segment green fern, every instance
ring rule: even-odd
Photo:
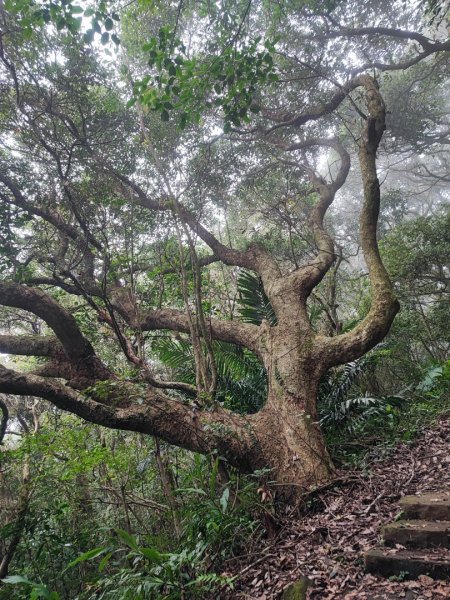
[[[160,338],[153,342],[152,349],[163,364],[171,369],[175,372],[178,379],[186,383],[195,384],[195,374],[194,357],[190,341],[182,339],[176,339],[169,337],[164,338]]]
[[[245,322],[259,325],[263,320],[267,320],[271,326],[277,325],[277,319],[273,308],[266,294],[260,277],[248,271],[242,271],[239,276],[237,284],[238,288],[240,309],[239,312],[242,319]]]
[[[320,423],[324,429],[339,429],[351,434],[360,429],[371,420],[384,417],[401,407],[405,400],[402,396],[385,396],[375,397],[367,395],[361,395],[350,396],[352,388],[358,383],[358,379],[365,373],[378,361],[384,352],[385,345],[381,345],[376,349],[357,360],[346,364],[343,368],[333,370],[322,380],[319,391],[318,407]]]
[[[233,344],[214,341],[213,348],[218,374],[218,386],[216,399],[231,410],[244,414],[257,412],[263,405],[267,394],[267,381],[265,369],[255,355],[249,351]],[[190,342],[186,340],[167,338],[163,338],[153,343],[153,350],[162,363],[173,370],[178,379],[187,383],[195,384],[195,371],[194,358]]]

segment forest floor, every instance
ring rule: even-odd
[[[450,599],[450,582],[437,581],[425,575],[414,581],[397,581],[366,574],[363,567],[364,552],[380,543],[381,526],[393,520],[400,511],[398,501],[402,496],[450,489],[450,418],[444,418],[412,441],[384,451],[374,450],[368,458],[366,468],[356,472],[344,472],[339,482],[309,499],[303,518],[288,516],[280,520],[281,528],[272,539],[259,540],[257,551],[228,563],[225,567],[228,574],[238,575],[234,590],[222,597],[231,599],[264,600],[277,599],[288,584],[306,576],[310,581],[307,598],[317,600],[388,600],[392,599],[419,600],[426,599],[439,600]]]

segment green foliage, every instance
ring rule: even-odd
[[[106,552],[106,550],[102,547],[98,547],[100,548],[95,548],[88,551],[82,554],[68,564],[67,568],[70,568],[75,566],[80,563],[85,561],[90,560]]]
[[[224,587],[232,587],[233,578],[212,573],[199,573],[198,569],[202,566],[204,549],[200,547],[190,552],[186,549],[179,552],[161,554],[153,548],[137,546],[130,551],[125,546],[118,544],[114,550],[123,554],[125,559],[131,562],[132,567],[124,567],[98,579],[96,583],[96,597],[100,599],[119,600],[156,600],[163,598],[170,600],[179,600],[188,594],[190,598],[202,598],[207,594]],[[82,594],[79,599],[87,600],[91,596]],[[130,535],[133,545],[138,544],[136,539]],[[111,557],[114,552],[110,552],[107,556]]]
[[[29,580],[21,576],[13,575],[15,576],[9,576],[3,579],[2,578],[2,582],[8,584],[24,586],[29,590],[29,600],[37,600],[41,599],[46,600],[61,600],[60,596],[57,592],[51,591],[43,584],[36,583]]]
[[[221,471],[221,457],[205,458],[162,445],[175,488],[173,508],[164,492],[152,441],[140,435],[103,431],[48,409],[39,434],[2,453],[2,472],[13,490],[18,485],[23,458],[30,455],[33,491],[25,529],[13,566],[4,598],[62,598],[69,600],[205,597],[208,593],[220,597],[221,586],[232,586],[232,579],[220,575],[220,561],[248,551],[253,536],[261,530],[259,515],[269,508],[259,503],[256,477],[243,477],[231,470],[229,480]],[[216,113],[223,114],[225,133],[259,118],[261,104],[274,109],[281,116],[302,109],[304,100],[318,107],[335,89],[333,81],[344,81],[342,53],[289,67],[287,53],[308,59],[314,39],[297,52],[294,23],[300,23],[300,8],[315,12],[335,9],[342,2],[261,3],[261,11],[275,10],[278,18],[287,10],[282,39],[275,45],[274,24],[249,22],[241,33],[242,3],[179,3],[179,8],[223,24],[205,46],[197,39],[187,51],[182,21],[173,27],[174,4],[140,0],[155,11],[153,22],[135,20],[146,42],[142,53],[146,64],[122,65],[121,75],[135,82],[133,101],[142,104],[143,125],[156,145],[163,171],[183,193],[182,202],[216,232],[223,224],[213,216],[215,208],[226,208],[229,219],[244,206],[253,219],[246,234],[265,243],[285,267],[305,258],[312,239],[298,226],[317,199],[296,167],[290,182],[282,164],[274,174],[271,164],[282,156],[270,151],[259,154],[239,141],[229,153],[222,141],[204,146],[216,126]],[[109,2],[93,3],[89,8],[67,1],[4,0],[21,29],[13,41],[23,45],[17,63],[27,115],[8,115],[12,84],[6,95],[4,138],[16,148],[4,161],[35,206],[56,211],[81,234],[98,235],[110,256],[94,248],[95,275],[108,286],[115,282],[136,292],[137,306],[145,311],[165,304],[175,309],[183,306],[178,273],[180,262],[172,218],[160,213],[151,216],[123,194],[117,181],[126,175],[160,199],[159,176],[133,111],[126,111],[124,81],[113,82],[114,72],[102,68],[103,54],[95,61],[96,42],[119,42],[115,29],[120,17]],[[400,225],[409,207],[401,188],[383,194],[383,252],[404,307],[393,329],[389,348],[333,371],[320,385],[319,418],[331,441],[341,443],[412,436],[417,427],[448,408],[449,364],[443,358],[449,338],[445,301],[450,224],[445,211]],[[46,254],[83,277],[82,250],[72,242],[64,252],[49,225],[4,201],[0,206],[0,269],[19,283],[58,272],[59,264],[33,257]],[[213,342],[219,378],[217,400],[226,407],[244,414],[256,412],[264,405],[268,381],[262,364],[252,353],[231,344]],[[246,323],[277,325],[276,317],[259,278],[250,272],[239,273],[230,268],[224,276],[238,295],[238,308],[230,307],[229,318],[238,316]],[[70,311],[104,359],[126,378],[137,378],[137,373],[117,356],[117,347],[91,307],[52,291]],[[182,337],[157,339],[149,350],[149,360],[159,359],[158,369],[172,369],[179,380],[194,383],[194,364],[190,342]],[[145,389],[131,394],[123,380],[97,383],[83,392],[103,402],[114,397],[142,405]],[[430,116],[438,119],[442,106],[433,100],[428,113],[406,111],[398,135],[430,132]],[[362,282],[355,301],[348,283],[338,303],[351,315],[343,330],[357,322],[371,302]],[[207,315],[221,312],[220,284],[202,282],[209,293],[203,304]],[[336,130],[332,114],[324,126],[314,120],[306,130],[313,136],[330,135]],[[31,133],[40,134],[68,171],[68,178],[60,179],[48,151]],[[318,333],[325,309],[311,298],[309,309],[313,326]],[[55,183],[58,205],[52,203],[51,187],[37,180],[36,172]],[[6,521],[0,532],[0,542],[9,541],[14,528]],[[246,240],[233,230],[229,242],[235,248],[245,247]],[[133,344],[144,334],[120,322]],[[31,35],[42,27],[51,40],[43,55],[42,37]],[[17,157],[21,152],[34,161],[28,171]],[[86,144],[71,134],[72,123],[86,136]],[[108,168],[118,171],[116,184],[107,184]],[[415,73],[402,78],[406,90],[415,84]],[[422,80],[421,100],[429,100],[427,79]],[[339,118],[351,129],[344,104]],[[203,121],[207,123],[200,135],[191,125]],[[172,392],[181,401],[192,402],[190,395]],[[288,246],[286,222],[295,238]],[[180,535],[175,535],[173,516],[179,520]],[[275,221],[258,227],[268,213]],[[184,134],[166,125],[177,121]],[[223,153],[223,162],[214,165],[215,154]],[[11,43],[8,56],[15,61],[15,48]],[[46,110],[63,110],[63,119]],[[99,158],[97,166],[87,147]],[[279,130],[280,144],[288,141]],[[307,152],[305,165],[315,156]]]
[[[416,389],[431,398],[438,398],[444,394],[449,394],[450,390],[450,360],[446,360],[443,364],[431,367],[425,374],[425,375],[418,385]]]
[[[426,14],[429,20],[430,25],[439,25],[447,18],[448,20],[448,6],[445,1],[437,0],[422,0],[421,3],[425,8]]]
[[[362,411],[358,401],[365,399],[358,393],[364,385],[363,380],[368,377],[376,386],[376,380],[383,377],[390,362],[395,361],[395,348],[390,347],[389,353],[376,357],[371,369],[365,373],[365,368],[359,371],[350,390],[348,399],[341,404],[334,405],[329,414],[327,405],[321,408],[322,417],[331,425],[326,430],[329,445],[335,460],[345,465],[364,467],[367,453],[373,445],[373,452],[386,452],[400,441],[407,442],[411,440],[426,427],[431,425],[442,416],[450,414],[450,373],[448,360],[441,364],[422,369],[422,374],[417,377],[417,383],[408,386],[398,395],[380,395],[374,398],[375,402]]]
[[[162,363],[176,372],[178,377],[183,381],[189,383],[195,383],[194,366],[194,359],[191,341],[180,339],[167,338],[156,339],[152,345],[152,349]]]
[[[110,33],[114,28],[114,23],[120,20],[119,14],[107,5],[112,4],[111,0],[100,0],[95,7],[84,8],[78,4],[74,4],[71,0],[46,0],[39,2],[32,0],[5,0],[5,7],[7,11],[16,16],[17,21],[20,25],[25,38],[30,40],[34,29],[52,23],[58,31],[67,31],[73,35],[77,35],[82,28],[83,18],[90,18],[91,27],[86,30],[83,37],[86,43],[90,43],[94,40],[95,34],[99,34],[102,45],[108,43],[110,38],[117,46],[120,42],[117,33]]]
[[[216,399],[226,407],[237,412],[245,414],[257,412],[265,401],[267,389],[267,379],[263,366],[253,353],[235,345],[223,342],[213,342],[213,348],[218,374],[218,386]],[[195,385],[195,375],[194,360],[191,343],[187,340],[168,338],[162,338],[155,341],[152,348],[161,362],[173,370],[179,380]]]
[[[248,350],[229,344],[221,343],[219,351],[214,353],[220,377],[217,399],[222,402],[226,408],[242,414],[256,413],[263,405],[267,394],[267,378],[265,370],[258,358]]]
[[[72,416],[55,416],[57,421],[43,424],[38,434],[29,437],[15,449],[2,453],[2,465],[20,466],[23,456],[31,456],[30,470],[33,475],[33,495],[21,544],[16,554],[13,579],[3,589],[2,600],[38,598],[73,600],[91,600],[94,590],[97,598],[124,600],[172,598],[176,600],[186,596],[200,599],[233,583],[232,578],[218,574],[221,560],[245,552],[255,532],[261,529],[259,515],[270,507],[260,505],[258,494],[258,475],[243,477],[231,469],[228,480],[224,480],[218,458],[203,457],[178,450],[163,450],[171,453],[176,483],[177,512],[181,527],[181,538],[174,535],[170,512],[164,507],[166,500],[161,492],[151,439],[143,440],[139,435],[102,431],[90,425],[81,425]],[[131,506],[128,526],[124,518],[122,492]],[[3,527],[1,541],[12,534],[7,527]],[[151,501],[163,509],[155,514]],[[137,503],[132,503],[137,493]],[[147,498],[151,503],[145,508]]]
[[[134,95],[128,106],[133,105],[137,100],[149,109],[159,112],[163,121],[168,121],[172,110],[179,111],[178,123],[183,130],[189,122],[199,124],[204,108],[221,108],[224,114],[224,133],[230,131],[231,127],[251,122],[250,113],[259,113],[260,107],[254,99],[258,86],[279,81],[274,69],[273,54],[275,50],[274,44],[266,40],[263,44],[261,36],[240,47],[233,44],[220,49],[220,53],[207,56],[189,57],[185,46],[181,40],[175,37],[175,32],[168,25],[160,28],[158,36],[150,39],[142,48],[148,57],[148,65],[156,71],[155,75],[149,74],[134,84]]]
[[[147,390],[145,383],[141,382],[134,383],[131,387],[125,378],[120,379],[97,381],[94,385],[84,389],[82,393],[86,396],[94,398],[102,402],[106,402],[113,406],[125,402],[132,402],[141,406],[145,401]],[[126,378],[138,377],[138,371],[134,368],[129,368],[126,374]]]
[[[402,305],[402,310],[394,324],[391,335],[396,348],[395,357],[398,365],[402,364],[402,369],[406,380],[417,379],[428,362],[442,363],[448,356],[448,341],[450,337],[447,294],[448,280],[447,271],[449,262],[448,249],[450,245],[450,212],[447,207],[442,207],[432,215],[409,220],[392,230],[383,240],[381,244],[382,256],[390,275],[395,283],[398,296]]]
[[[186,595],[190,598],[200,598],[223,587],[233,587],[233,578],[215,573],[214,566],[228,556],[242,552],[258,525],[256,518],[259,505],[257,495],[258,475],[245,479],[232,471],[231,478],[225,486],[219,483],[219,459],[215,460],[208,479],[205,458],[195,455],[191,473],[185,474],[184,485],[177,492],[183,501],[180,513],[183,524],[183,532],[178,551],[162,552],[153,546],[143,546],[138,538],[121,529],[115,529],[116,536],[110,540],[110,544],[102,549],[95,549],[80,556],[72,564],[88,561],[101,552],[106,557],[99,565],[99,571],[108,573],[95,581],[99,598],[118,599],[129,598],[134,600],[164,598],[178,600]],[[132,567],[119,566],[115,558],[120,554]],[[117,565],[109,564],[115,560]]]
[[[415,285],[418,289],[419,294],[429,294],[443,289],[446,281],[445,267],[449,260],[448,251],[450,244],[450,211],[448,207],[444,207],[432,216],[422,217],[407,221],[395,229],[387,236],[381,245],[386,266],[394,280],[404,285],[410,286]]]
[[[260,526],[257,519],[258,514],[265,508],[260,505],[257,492],[259,484],[259,479],[264,473],[259,471],[251,476],[243,476],[232,469],[228,474],[230,480],[224,483],[221,471],[222,461],[217,457],[213,462],[211,471],[205,471],[205,458],[196,455],[191,474],[186,478],[185,483],[177,492],[188,500],[184,505],[184,509],[182,513],[185,526],[184,538],[190,547],[194,547],[200,542],[214,549],[214,554],[219,565],[221,559],[234,553],[239,554],[243,552],[254,530]]]
[[[264,290],[261,278],[250,272],[246,271],[242,271],[239,276],[238,281],[238,289],[240,306],[240,316],[244,322],[260,325],[264,319],[272,326],[277,324],[276,315]]]
[[[31,271],[31,267],[24,267],[18,268],[15,264],[15,259],[20,251],[31,217],[28,213],[3,201],[0,205],[0,278],[13,272],[17,281],[23,281]]]
[[[405,398],[399,395],[374,397],[367,394],[360,396],[357,391],[352,393],[362,375],[373,367],[388,351],[378,348],[355,361],[348,363],[343,367],[332,370],[321,382],[318,400],[318,407],[321,427],[330,432],[338,431],[353,435],[362,431],[365,426],[372,425],[377,421],[383,421],[386,427],[389,422],[391,426],[396,415],[405,402]]]

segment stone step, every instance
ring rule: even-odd
[[[401,520],[384,526],[382,530],[383,537],[386,543],[391,544],[400,544],[407,547],[424,548],[443,547],[450,548],[450,521],[429,521],[417,520],[405,521]]]
[[[412,519],[450,521],[450,490],[442,492],[425,494],[418,496],[405,496],[400,501],[400,506],[404,514],[405,519],[409,520]]]
[[[444,549],[437,551],[413,550],[400,550],[388,548],[375,548],[365,553],[365,568],[367,572],[381,575],[387,577],[395,575],[410,579],[413,579],[423,574],[428,575],[436,579],[446,579],[450,578],[450,553]]]

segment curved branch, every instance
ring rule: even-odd
[[[145,331],[150,331],[162,329],[185,333],[190,333],[189,320],[184,312],[174,309],[141,310],[137,311],[126,290],[116,290],[110,302],[113,306],[130,326]],[[254,352],[259,353],[258,343],[260,334],[260,330],[258,326],[241,322],[209,319],[207,325],[209,325],[211,335],[213,339],[231,343],[246,347]]]
[[[211,318],[208,322],[212,338],[218,340],[243,346],[259,354],[258,342],[260,334],[259,327],[255,325],[233,321],[223,321]],[[144,312],[139,315],[139,326],[142,330],[147,331],[159,329],[168,329],[174,331],[188,333],[190,332],[188,319],[185,313],[172,309],[162,309],[152,311]]]
[[[140,374],[141,378],[155,388],[164,389],[174,389],[187,392],[196,395],[197,389],[191,384],[183,382],[174,382],[157,380],[153,375],[148,365],[143,358],[139,357],[135,352],[131,343],[124,335],[115,318],[112,312],[106,310],[99,313],[99,317],[101,321],[107,323],[115,333],[126,357],[128,361],[136,366],[140,369]]]
[[[136,273],[142,271],[153,271],[156,266],[154,263],[147,263],[145,262],[141,263],[137,262],[136,264],[132,265],[129,269],[131,272]],[[205,256],[198,258],[198,263],[200,267],[204,267],[219,261],[219,257],[213,254]],[[180,271],[180,267],[174,267],[176,266],[163,269],[159,271],[159,275],[165,275],[177,273]],[[186,271],[192,269],[192,266],[190,262],[187,262],[184,266]]]
[[[211,248],[215,256],[226,265],[244,268],[258,272],[264,280],[269,281],[282,276],[281,272],[276,262],[263,246],[256,244],[252,244],[245,250],[239,250],[231,248],[223,244],[208,230],[202,225],[194,214],[174,199],[164,199],[156,201],[148,197],[144,190],[136,183],[111,169],[110,173],[124,185],[128,187],[133,191],[138,202],[141,206],[152,211],[172,211],[174,215],[179,217],[189,228],[196,235]]]
[[[331,39],[341,37],[360,37],[368,35],[380,35],[399,39],[416,41],[425,49],[439,47],[443,44],[439,42],[433,42],[433,40],[417,32],[410,31],[396,28],[369,26],[370,27],[353,28],[342,27],[337,31],[329,31],[323,36],[327,39]]]
[[[326,212],[332,203],[338,190],[345,184],[350,168],[350,155],[338,139],[316,138],[311,138],[304,141],[285,146],[286,151],[305,149],[312,146],[323,146],[331,148],[340,156],[340,166],[338,172],[333,181],[328,182],[313,171],[308,169],[311,184],[319,195],[319,200],[311,212],[309,220],[313,233],[318,252],[313,261],[295,271],[290,277],[294,281],[300,286],[303,297],[307,298],[311,292],[323,278],[335,260],[334,241],[332,237],[324,227],[324,219]]]
[[[128,188],[133,192],[136,199],[141,206],[152,211],[172,211],[182,219],[189,227],[197,235],[212,249],[214,253],[220,260],[226,264],[255,270],[255,266],[247,252],[229,248],[223,244],[210,232],[203,226],[199,222],[197,217],[177,202],[168,198],[156,200],[149,198],[145,192],[138,184],[112,169],[108,167],[108,171],[124,186]]]
[[[185,382],[175,381],[166,381],[158,380],[153,377],[149,375],[144,375],[144,379],[151,385],[155,388],[164,389],[169,389],[183,391],[188,393],[192,395],[197,395],[197,389],[195,386]]]
[[[418,32],[409,31],[398,28],[380,27],[370,27],[353,28],[342,27],[327,15],[332,24],[340,28],[336,31],[328,31],[320,37],[324,39],[333,39],[341,37],[345,37],[349,38],[354,37],[372,36],[374,35],[395,38],[399,40],[406,40],[418,42],[423,50],[410,58],[405,58],[396,63],[389,64],[376,61],[369,62],[351,71],[355,75],[371,69],[377,69],[382,71],[405,70],[431,55],[440,52],[448,52],[450,49],[450,40],[440,41],[435,41]]]
[[[263,116],[277,122],[278,123],[264,133],[269,134],[279,128],[289,126],[296,127],[300,127],[310,121],[315,121],[326,115],[331,114],[347,97],[351,92],[362,85],[361,76],[357,76],[348,81],[341,86],[327,102],[321,103],[314,106],[307,112],[299,114],[288,113],[278,114],[271,113],[270,111],[262,111]]]
[[[382,340],[388,332],[399,307],[389,276],[382,262],[377,241],[377,226],[380,207],[380,186],[376,169],[376,153],[384,131],[386,109],[376,82],[371,76],[362,76],[366,92],[366,101],[369,113],[360,142],[359,155],[364,191],[364,201],[360,219],[360,232],[361,246],[368,269],[372,296],[372,304],[368,314],[354,330],[339,336],[320,341],[318,351],[328,367],[353,360],[361,356]]]
[[[25,285],[30,286],[38,286],[43,285],[53,287],[57,287],[72,295],[79,296],[83,296],[86,292],[91,296],[103,297],[104,292],[95,280],[91,279],[83,272],[84,277],[81,282],[77,280],[78,284],[72,283],[68,283],[59,276],[55,274],[51,277],[39,276],[41,277],[30,277],[25,280]],[[73,282],[75,278],[71,272],[67,271],[63,271],[60,276],[67,276]]]
[[[328,101],[314,106],[307,112],[299,114],[293,114],[292,112],[276,113],[266,110],[262,111],[263,116],[278,123],[264,133],[268,134],[279,128],[288,126],[299,127],[310,121],[315,121],[326,115],[331,114],[345,99],[353,90],[364,85],[364,79],[367,75],[359,75],[370,69],[377,69],[381,71],[404,70],[413,66],[434,53],[450,51],[450,40],[439,42],[433,42],[421,34],[397,29],[378,27],[368,27],[353,30],[344,28],[338,31],[325,34],[324,38],[360,36],[376,34],[415,40],[422,46],[423,51],[411,57],[394,64],[388,64],[377,61],[372,61],[352,70],[351,73],[354,77],[339,87],[338,91],[334,93]]]
[[[15,182],[2,172],[0,172],[0,181],[12,194],[13,198],[9,198],[4,194],[0,193],[0,197],[6,202],[14,205],[31,214],[39,217],[43,219],[70,238],[79,245],[82,245],[83,250],[87,250],[87,242],[80,240],[80,235],[77,229],[64,221],[57,211],[50,212],[45,210],[26,200],[19,187]]]
[[[74,361],[85,361],[95,357],[95,353],[93,347],[80,331],[73,316],[50,296],[41,290],[30,288],[11,282],[0,281],[0,305],[19,308],[30,312],[43,319],[54,332],[61,343],[67,356]]]
[[[431,49],[420,52],[413,57],[393,64],[383,63],[376,61],[365,63],[360,67],[353,70],[353,74],[361,73],[368,70],[377,69],[380,71],[388,71],[405,70],[417,64],[429,56],[439,51],[446,52],[450,51],[450,42],[446,42],[441,44],[439,48],[434,47]]]

